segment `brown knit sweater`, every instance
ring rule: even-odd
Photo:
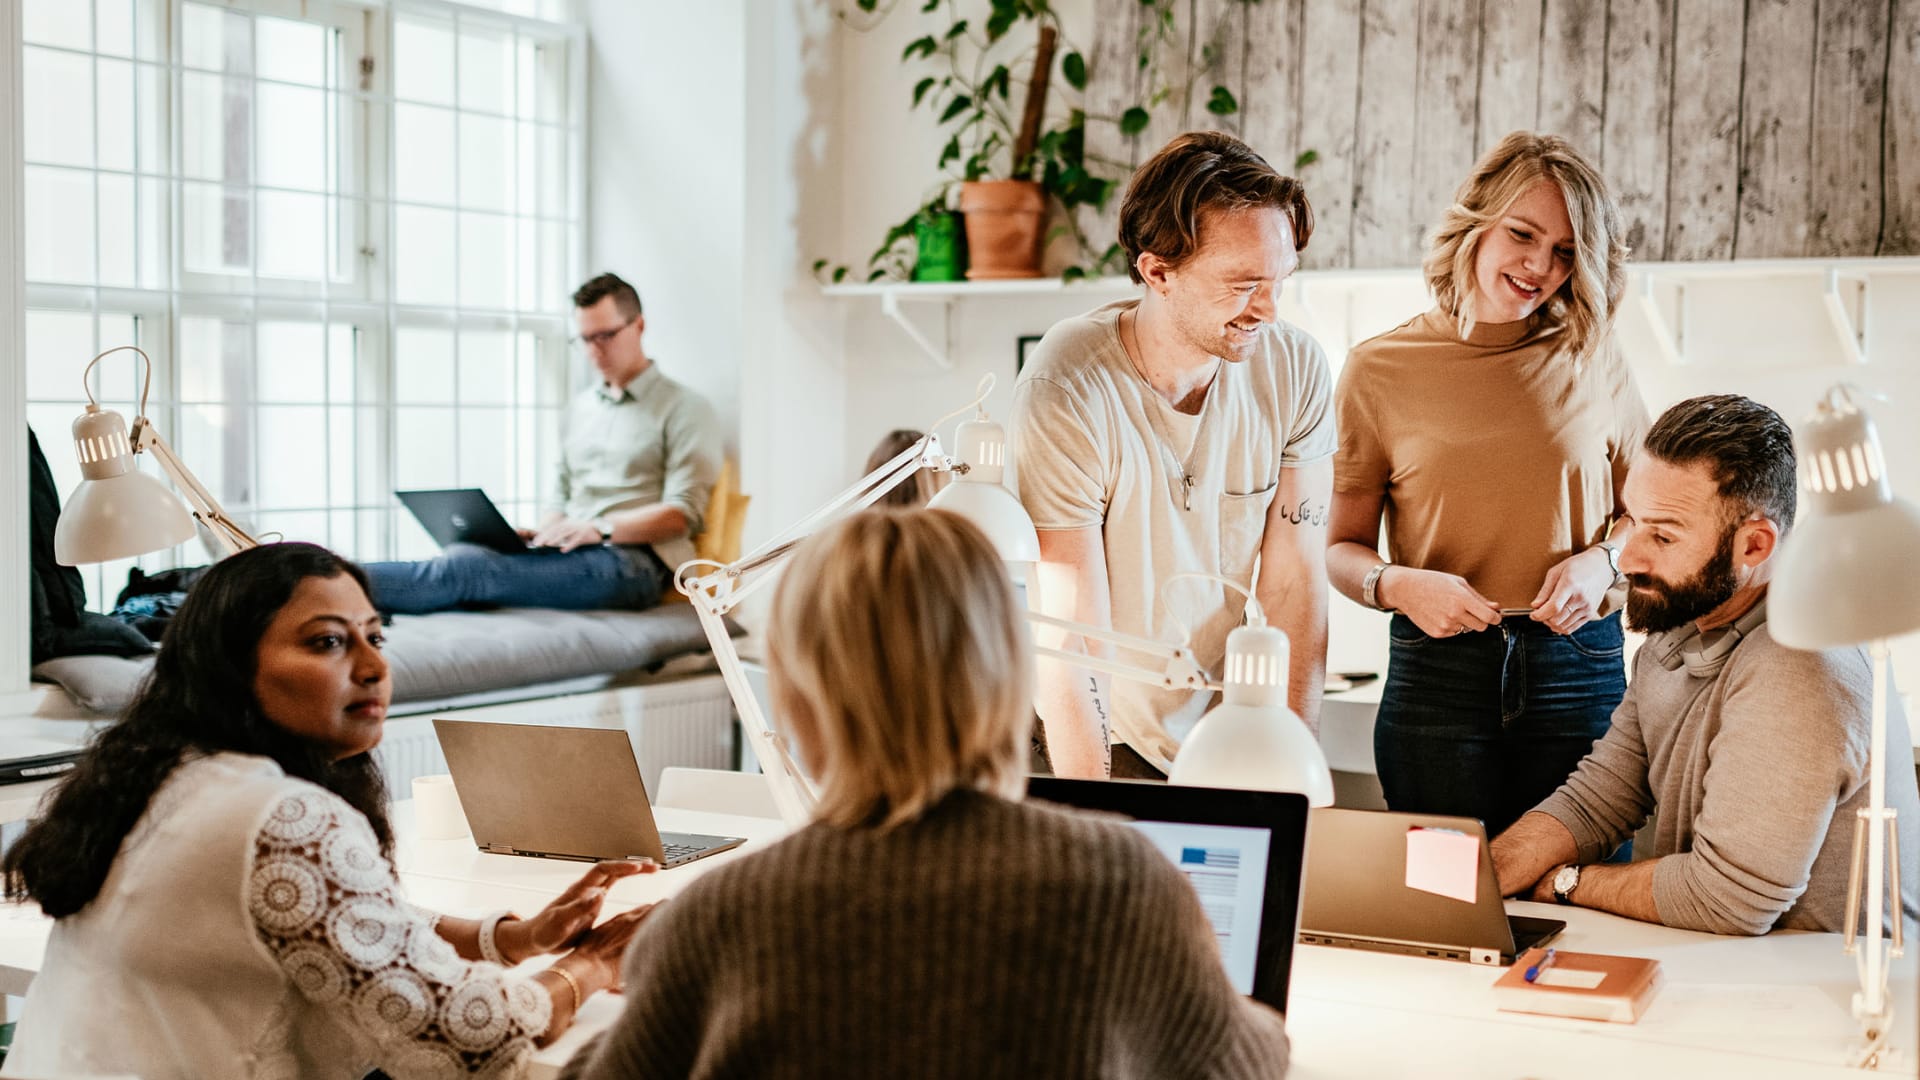
[[[647,919],[625,959],[625,1010],[617,1023],[567,1064],[563,1077],[1266,1078],[1284,1074],[1288,1046],[1280,1014],[1235,993],[1222,968],[1214,938],[1190,886],[1144,837],[1127,827],[1038,803],[1013,803],[968,790],[954,793],[917,821],[886,832],[812,825],[763,851],[706,875]]]

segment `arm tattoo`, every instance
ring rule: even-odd
[[[1280,513],[1281,519],[1293,525],[1308,524],[1323,526],[1327,524],[1329,510],[1327,506],[1314,504],[1310,499],[1302,499],[1296,506],[1289,508],[1283,504]]]
[[[1100,734],[1103,750],[1108,751],[1106,758],[1106,775],[1111,777],[1111,753],[1110,721],[1105,707],[1100,697],[1097,677],[1089,677],[1089,698],[1100,722]]]

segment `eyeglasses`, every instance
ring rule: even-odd
[[[637,321],[638,315],[611,329],[569,337],[569,344],[577,348],[591,347],[603,348],[614,338]]]

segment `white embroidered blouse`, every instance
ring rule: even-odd
[[[223,753],[184,764],[170,777],[124,845],[99,896],[86,909],[57,923],[42,973],[31,986],[7,1072],[126,1072],[148,1077],[352,1077],[379,1068],[395,1079],[517,1075],[550,1017],[551,998],[539,984],[490,964],[465,962],[433,928],[433,915],[407,903],[367,820],[342,799],[314,785],[287,777],[268,759]]]

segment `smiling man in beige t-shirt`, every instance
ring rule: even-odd
[[[1325,656],[1325,527],[1336,444],[1328,363],[1316,341],[1274,314],[1279,285],[1296,270],[1313,224],[1303,189],[1233,137],[1208,131],[1179,136],[1138,171],[1121,207],[1120,238],[1143,297],[1109,305],[1055,326],[1039,344],[1016,389],[1012,439],[1019,494],[1039,530],[1041,561],[1031,583],[1033,605],[1044,613],[1176,644],[1188,628],[1197,662],[1217,673],[1228,632],[1241,621],[1245,601],[1224,586],[1197,581],[1161,586],[1181,571],[1211,572],[1253,588],[1268,617],[1291,638],[1290,703],[1316,727]],[[1161,776],[1168,771],[1180,741],[1211,703],[1212,694],[1162,690],[1044,660],[1038,670],[1037,705],[1054,771],[1065,776]]]

